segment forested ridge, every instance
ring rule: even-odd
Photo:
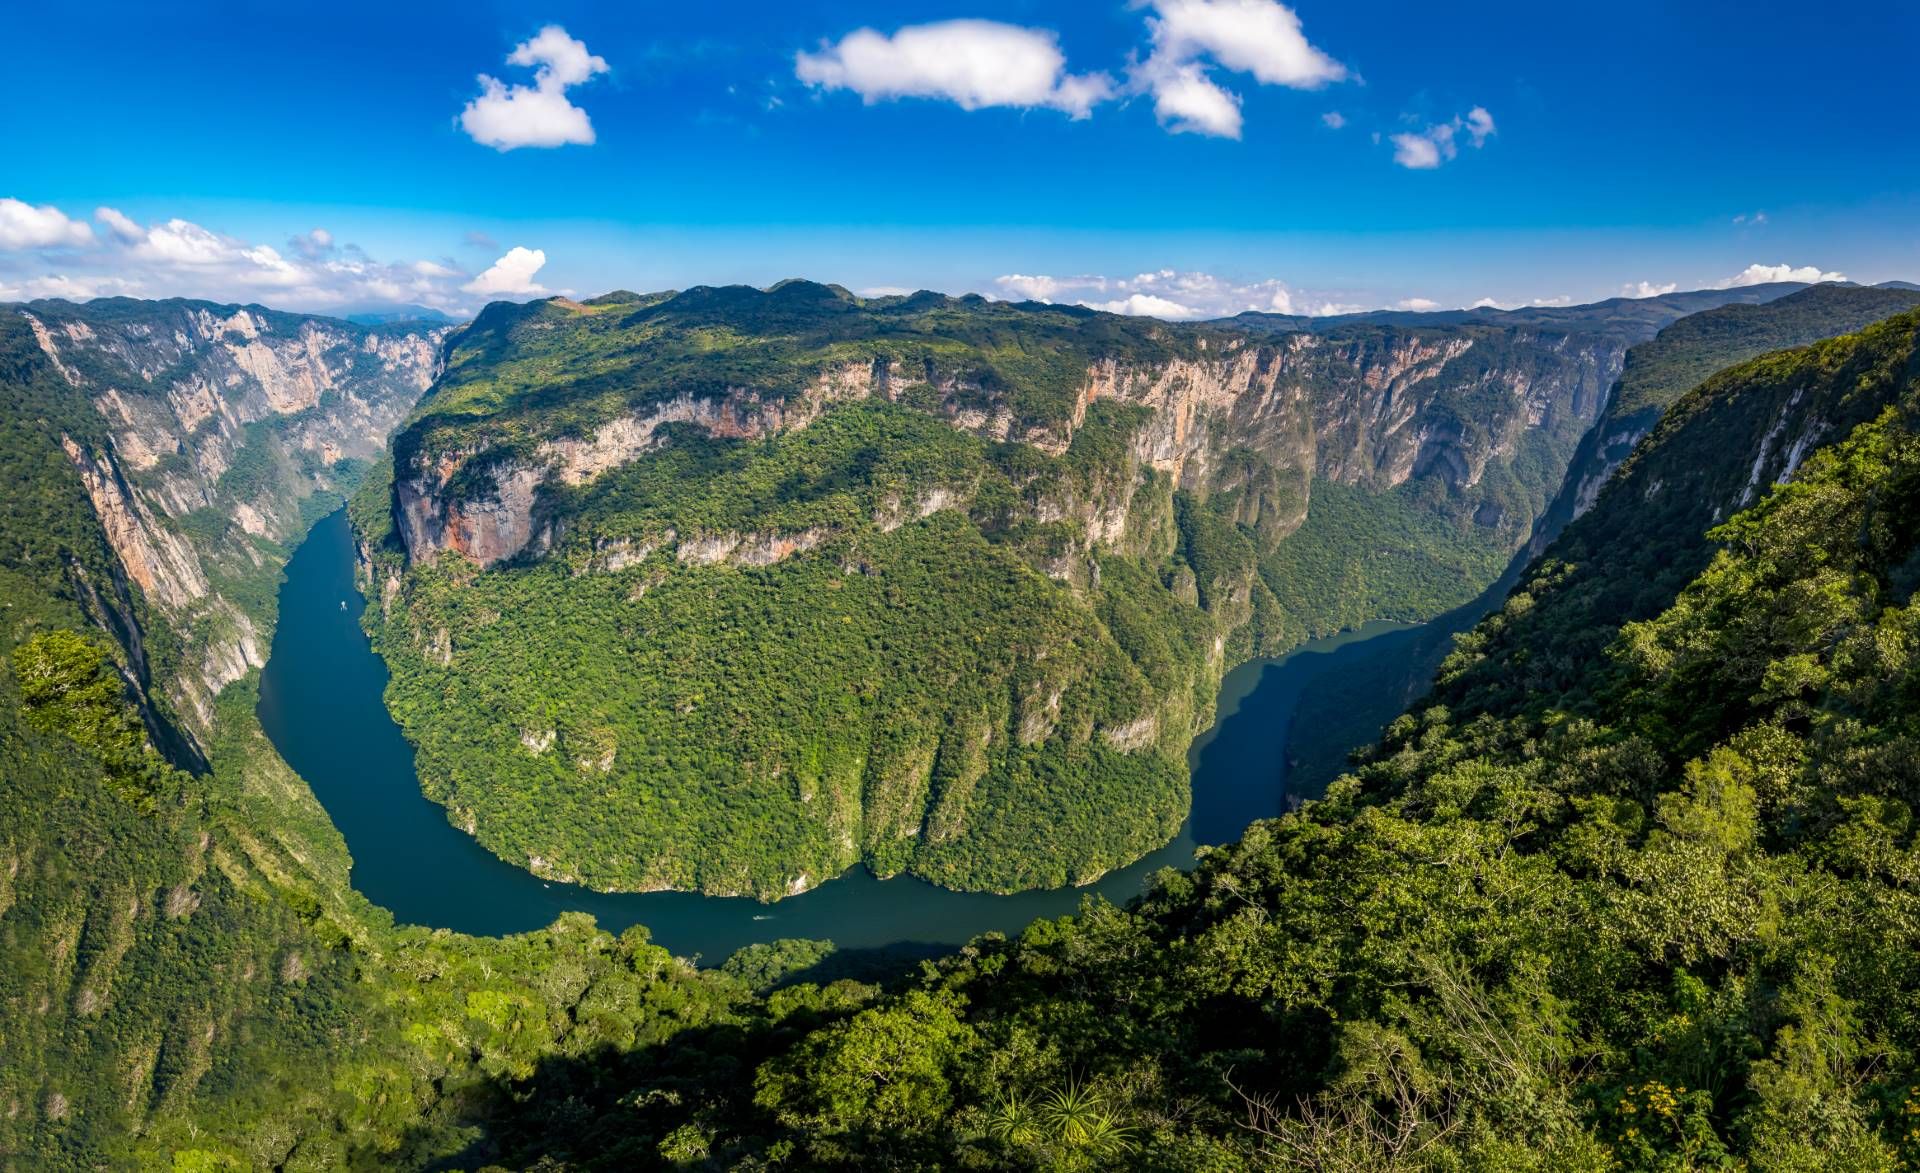
[[[1907,314],[1854,336],[1755,361],[1711,379],[1682,400],[1586,520],[1449,662],[1436,696],[1399,720],[1322,802],[1256,827],[1123,910],[1101,902],[1008,939],[990,936],[894,981],[840,980],[821,946],[785,941],[699,971],[631,932],[616,939],[571,916],[546,931],[496,942],[397,926],[351,891],[340,839],[253,723],[249,683],[229,687],[202,773],[166,761],[125,646],[98,625],[85,584],[113,581],[112,552],[57,453],[57,413],[77,406],[36,350],[22,348],[5,384],[23,402],[5,459],[47,523],[7,522],[9,589],[0,718],[9,802],[0,805],[0,1158],[20,1168],[1245,1168],[1900,1169],[1920,1157],[1915,802],[1920,800],[1920,673],[1913,594],[1920,581],[1920,315]],[[1820,428],[1781,489],[1759,485],[1737,512],[1755,450],[1781,452],[1785,403],[1817,405]],[[1674,566],[1664,578],[1612,553],[1625,546]],[[165,618],[134,611],[153,638]]]
[[[1623,347],[1614,326],[1352,323],[1270,339],[1221,324],[1179,326],[1064,307],[920,294],[872,299],[795,280],[762,290],[737,287],[492,306],[449,346],[445,373],[395,439],[392,469],[368,480],[351,512],[383,601],[370,626],[394,675],[387,701],[418,753],[423,789],[488,850],[540,875],[612,890],[678,889],[782,899],[862,864],[882,877],[907,872],[956,889],[1003,891],[1088,882],[1171,840],[1186,815],[1186,746],[1210,723],[1218,680],[1232,664],[1376,619],[1424,621],[1491,583],[1552,495]]]

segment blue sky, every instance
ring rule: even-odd
[[[1621,0],[1609,5],[1364,3],[1359,0],[1081,0],[1072,4],[978,0],[790,0],[780,3],[665,4],[92,5],[84,21],[41,4],[10,13],[8,69],[0,75],[0,297],[111,292],[208,295],[314,309],[397,297],[468,309],[493,297],[810,277],[864,290],[923,287],[1051,297],[1182,317],[1259,306],[1309,312],[1364,306],[1579,300],[1797,271],[1869,281],[1920,277],[1920,169],[1909,87],[1920,5]]]

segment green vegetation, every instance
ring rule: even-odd
[[[1215,680],[1206,653],[1220,624],[1168,585],[1193,574],[1172,548],[1171,509],[1143,510],[1159,529],[1128,540],[1139,554],[1092,554],[1076,521],[1034,522],[1033,501],[1089,499],[1117,485],[1168,501],[1168,487],[1107,440],[1125,413],[1098,408],[1065,460],[1035,465],[1028,449],[989,445],[914,410],[880,404],[839,407],[805,429],[762,442],[719,440],[681,429],[664,451],[612,473],[562,509],[569,520],[563,544],[543,559],[480,575],[454,557],[409,572],[403,605],[379,629],[379,647],[394,670],[388,705],[415,745],[424,786],[500,856],[600,888],[670,887],[777,897],[865,862],[882,876],[908,870],[948,886],[1008,890],[1087,882],[1171,839],[1187,812],[1185,744],[1210,711]],[[1077,591],[1035,568],[1061,565],[1100,584]],[[745,564],[689,562],[691,550],[720,558],[740,547],[764,552]]]
[[[1716,386],[1732,402],[1780,377],[1878,399],[1882,405],[1841,444],[1812,457],[1793,482],[1712,532],[1712,558],[1647,620],[1593,631],[1609,665],[1540,703],[1518,696],[1459,713],[1435,702],[1406,715],[1324,801],[1253,830],[1126,910],[1091,902],[1081,916],[1036,924],[1014,941],[989,937],[927,969],[919,983],[812,1030],[730,1086],[732,1130],[699,1136],[701,1153],[722,1166],[773,1158],[813,1167],[1102,1167],[1121,1159],[1148,1168],[1889,1169],[1920,1159],[1920,1031],[1910,1010],[1920,984],[1913,762],[1920,761],[1920,570],[1920,390],[1906,361],[1919,320],[1890,329],[1775,360]],[[589,1137],[549,1137],[518,1151],[595,1167],[595,1152],[647,1123],[608,1108]],[[1729,453],[1666,449],[1659,456],[1711,465]],[[1601,561],[1596,578],[1637,573]],[[1512,632],[1512,614],[1482,634]],[[1855,367],[1871,351],[1890,365]]]
[[[1719,373],[1679,399],[1609,484],[1593,507],[1550,546],[1501,613],[1467,639],[1441,677],[1441,695],[1449,706],[1467,712],[1490,706],[1569,706],[1563,696],[1586,695],[1594,673],[1606,670],[1610,633],[1623,623],[1651,618],[1709,563],[1714,549],[1701,535],[1766,486],[1754,485],[1755,459],[1765,448],[1777,462],[1798,437],[1830,442],[1877,415],[1909,381],[1917,313],[1911,311],[1847,336],[1763,357]]]
[[[166,768],[131,653],[80,588],[115,576],[84,496],[60,506],[55,415],[26,416],[8,435],[46,532],[2,528],[9,588],[0,713],[0,1157],[26,1168],[913,1168],[1898,1169],[1920,1162],[1920,918],[1915,907],[1920,737],[1920,397],[1916,312],[1851,337],[1746,364],[1689,394],[1598,505],[1447,667],[1439,695],[1400,718],[1323,801],[1254,829],[1123,910],[1098,901],[1008,939],[991,934],[891,985],[817,980],[832,960],[821,942],[777,942],[701,972],[630,931],[616,939],[569,915],[544,932],[496,941],[398,927],[351,892],[340,837],[252,723],[250,681],[223,692],[205,772]],[[1026,458],[965,439],[915,441],[911,416],[883,408],[835,414],[768,446],[676,439],[662,459],[734,470],[702,494],[660,494],[638,467],[542,562],[474,579],[465,596],[541,572],[671,594],[682,575],[721,598],[732,580],[788,572],[828,631],[906,612],[916,634],[944,631],[900,600],[854,608],[838,595],[907,572],[997,576],[995,589],[1080,599],[1031,569],[1046,529],[997,528],[949,509],[887,531],[870,520],[890,454],[954,460],[989,501]],[[1257,558],[1249,532],[1159,486],[1163,546],[1098,559],[1099,581],[1059,622],[1110,649],[1082,661],[1151,683],[1189,661],[1200,631],[1169,638],[1168,613],[1214,625],[1199,601],[1277,616],[1278,601],[1227,585]],[[723,508],[786,524],[851,515],[870,573],[844,570],[851,548],[765,567],[606,566],[608,526],[692,526]],[[1753,460],[1783,419],[1828,424],[1793,480],[1737,510]],[[848,463],[835,444],[876,450],[871,476],[755,495]],[[50,412],[68,409],[30,353],[22,377]],[[768,632],[806,640],[813,612],[792,608]],[[136,605],[146,646],[178,637]],[[889,655],[885,625],[862,629],[869,658]],[[477,627],[544,622],[521,606]]]
[[[1321,638],[1375,619],[1420,622],[1472,596],[1498,573],[1507,556],[1469,523],[1463,526],[1409,502],[1405,493],[1370,494],[1331,482],[1316,484],[1306,523],[1262,563],[1261,571],[1283,610],[1301,624],[1300,638]]]
[[[1859,329],[1920,304],[1920,293],[1892,288],[1819,285],[1760,305],[1734,304],[1679,319],[1653,339],[1630,350],[1610,411],[1616,417],[1664,411],[1685,393],[1719,371],[1771,351],[1802,346]]]
[[[522,1080],[558,1058],[642,1049],[714,1023],[750,1020],[747,985],[819,960],[818,946],[778,948],[737,977],[693,970],[634,930],[616,939],[571,916],[545,931],[499,942],[398,927],[349,888],[346,848],[307,788],[275,755],[254,721],[251,676],[222,692],[203,763],[170,729],[159,701],[176,648],[197,646],[126,584],[59,439],[102,445],[92,406],[53,369],[16,313],[0,314],[0,456],[13,479],[0,509],[0,615],[0,1106],[0,1164],[21,1169],[305,1169],[466,1163],[488,1145],[480,1130],[503,1080]],[[198,538],[212,554],[255,568],[242,588],[270,598],[283,554],[271,542],[237,551],[238,531],[208,526]]]
[[[395,445],[397,465],[411,468],[422,454],[485,447],[498,460],[545,436],[584,433],[634,407],[676,396],[711,398],[729,389],[750,388],[780,401],[834,367],[893,363],[928,383],[949,385],[966,407],[1005,403],[1019,429],[1056,426],[1068,419],[1093,358],[1150,361],[1197,355],[1199,332],[1069,307],[1015,307],[972,296],[955,300],[934,294],[863,301],[837,287],[790,280],[764,292],[746,287],[698,288],[669,297],[491,305],[463,335],[435,392]]]
[[[1763,304],[1733,304],[1684,317],[1630,351],[1607,413],[1583,442],[1561,494],[1540,522],[1537,540],[1556,538],[1571,521],[1571,505],[1580,481],[1596,473],[1596,460],[1623,460],[1632,448],[1609,439],[1649,431],[1665,408],[1719,369],[1777,350],[1802,346],[1862,327],[1920,302],[1920,296],[1905,290],[1821,285]],[[1456,638],[1505,604],[1509,588],[1524,569],[1515,562],[1500,583],[1471,602],[1433,621],[1410,641],[1395,641],[1316,685],[1299,707],[1289,738],[1290,779],[1298,794],[1314,795],[1345,769],[1350,749],[1371,742],[1408,703],[1426,691]],[[1703,530],[1715,520],[1711,500],[1694,498],[1699,507],[1677,518],[1654,548],[1641,548],[1651,533],[1638,505],[1625,506],[1621,515],[1579,526],[1549,557],[1593,565],[1602,558],[1630,558],[1650,573],[1670,572],[1641,608],[1608,609],[1613,620],[1662,604],[1675,584],[1701,565]],[[1704,434],[1667,441],[1697,464],[1703,452],[1743,474],[1751,473],[1752,452],[1738,447],[1713,448]],[[1680,493],[1667,501],[1686,509],[1688,497]],[[1638,481],[1642,494],[1660,475]],[[1579,627],[1593,618],[1585,615],[1570,625]]]
[[[685,888],[774,899],[863,863],[882,876],[906,870],[954,888],[1000,890],[1088,881],[1166,841],[1184,817],[1184,748],[1208,717],[1218,675],[1234,662],[1377,618],[1424,619],[1467,600],[1493,579],[1553,493],[1620,348],[1613,341],[1477,325],[1430,330],[1353,323],[1301,346],[1248,348],[1245,337],[1068,309],[919,295],[863,301],[832,287],[790,281],[767,291],[733,288],[490,307],[449,350],[447,372],[394,443],[393,483],[373,481],[352,512],[382,581],[396,586],[374,633],[394,673],[388,702],[416,747],[425,790],[486,847],[515,865],[605,889]]]

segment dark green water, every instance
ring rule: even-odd
[[[1222,685],[1217,726],[1196,739],[1190,752],[1194,789],[1193,816],[1174,843],[1086,888],[1029,892],[1010,896],[950,892],[908,877],[879,881],[858,867],[810,892],[775,904],[681,893],[605,894],[540,879],[498,859],[446,821],[444,810],[420,794],[411,749],[383,705],[386,671],[359,625],[363,601],[354,586],[351,534],[343,510],[320,521],[292,558],[281,593],[279,625],[261,684],[258,715],[285,760],[309,782],[352,851],[354,886],[401,921],[494,936],[538,929],[569,909],[588,912],[611,932],[644,922],[656,941],[678,954],[717,962],[743,945],[786,937],[831,938],[843,948],[957,944],[990,929],[1016,933],[1033,919],[1072,913],[1088,891],[1121,903],[1137,894],[1158,868],[1190,864],[1196,843],[1229,843],[1255,820],[1283,809],[1286,739],[1293,712],[1307,688],[1363,649],[1367,640],[1403,628],[1383,623],[1305,646],[1283,659],[1248,663],[1229,673]]]

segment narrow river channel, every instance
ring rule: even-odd
[[[951,892],[906,876],[881,882],[859,867],[799,897],[772,903],[680,893],[606,894],[540,879],[495,857],[447,821],[444,810],[420,794],[411,748],[383,705],[387,673],[359,625],[364,602],[353,583],[353,549],[345,512],[321,520],[292,557],[280,596],[279,624],[260,688],[259,718],[286,761],[307,780],[349,845],[354,886],[401,921],[488,936],[538,929],[569,909],[590,913],[610,932],[643,922],[658,944],[714,965],[745,944],[793,937],[830,938],[844,948],[957,944],[989,929],[1016,933],[1034,919],[1072,913],[1088,891],[1124,903],[1161,867],[1189,865],[1197,843],[1229,843],[1254,820],[1280,813],[1286,786],[1283,751],[1294,709],[1314,680],[1362,651],[1369,639],[1406,628],[1385,622],[1306,645],[1282,659],[1249,662],[1228,673],[1222,685],[1217,724],[1195,740],[1189,752],[1194,792],[1193,815],[1174,843],[1086,888],[1029,892],[1008,896]]]

